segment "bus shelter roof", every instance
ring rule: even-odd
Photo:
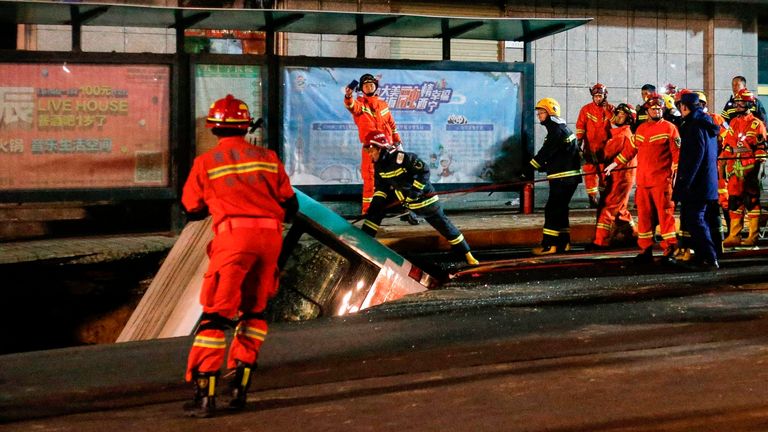
[[[321,11],[276,9],[188,8],[91,3],[34,2],[0,1],[0,23],[6,25],[15,24],[70,25],[175,28],[210,30],[234,30],[390,37],[466,39],[529,42],[574,28],[589,22],[592,18],[564,19],[545,18],[475,17],[433,16],[383,13]]]

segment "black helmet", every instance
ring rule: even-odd
[[[634,125],[636,119],[637,113],[635,109],[631,104],[625,103],[621,103],[614,108],[614,114],[616,114],[620,111],[624,112],[627,116],[627,124]]]
[[[360,89],[362,90],[363,85],[366,83],[372,83],[376,86],[374,92],[378,89],[379,85],[378,81],[372,74],[366,73],[361,76],[359,82]]]

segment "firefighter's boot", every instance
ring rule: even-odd
[[[215,414],[216,406],[216,382],[218,378],[218,373],[194,373],[193,380],[195,392],[193,400],[184,404],[184,408],[185,414],[189,417],[206,418],[211,417]]]
[[[247,400],[247,392],[251,382],[251,375],[256,368],[256,364],[250,365],[238,361],[235,376],[230,385],[230,394],[231,398],[228,403],[229,409],[236,410],[241,410],[245,407]]]
[[[741,242],[741,246],[746,246],[751,247],[756,246],[758,238],[759,232],[759,217],[749,217],[748,220],[748,236]]]
[[[654,262],[653,253],[653,247],[651,246],[646,248],[639,254],[635,256],[633,260],[635,264],[648,264]]]
[[[680,262],[687,262],[691,261],[692,257],[692,251],[690,248],[682,247],[677,249],[676,250],[674,256],[675,261]]]
[[[468,265],[472,266],[476,266],[480,264],[478,260],[472,255],[471,251],[469,251],[465,253],[465,259]]]
[[[542,246],[536,247],[531,250],[532,254],[538,256],[547,255],[566,252],[570,251],[570,243],[566,243],[561,246],[549,245],[551,246]]]
[[[723,247],[736,247],[741,245],[741,233],[743,226],[743,221],[741,217],[732,217],[730,223],[730,233],[723,243]]]

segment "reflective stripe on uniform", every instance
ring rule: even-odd
[[[545,228],[543,228],[543,233],[544,235],[555,236],[559,236],[560,234],[560,232],[556,230]]]
[[[550,179],[557,179],[561,178],[570,177],[582,174],[582,170],[572,170],[570,171],[566,171],[549,175],[545,178]]]
[[[651,232],[638,232],[638,238],[641,239],[652,239],[653,237],[653,233]]]
[[[454,245],[456,245],[464,241],[464,237],[463,234],[460,234],[459,236],[452,240],[448,240],[449,244]]]
[[[398,168],[397,170],[379,173],[380,177],[385,178],[392,178],[397,176],[406,172],[405,168]]]
[[[419,209],[425,207],[434,203],[438,201],[439,197],[436,195],[424,201],[423,201],[415,203],[406,203],[406,206],[410,209]]]
[[[378,231],[379,227],[380,226],[368,220],[363,221],[363,225],[375,231]]]
[[[226,349],[226,342],[224,337],[213,337],[207,336],[197,335],[194,340],[193,345],[195,347],[215,349]]]
[[[239,326],[238,334],[244,335],[250,338],[258,340],[263,341],[267,333],[267,331],[255,327],[245,326]]]
[[[208,177],[211,180],[232,174],[240,174],[257,171],[266,171],[272,173],[277,173],[277,163],[259,162],[248,162],[246,163],[227,165],[211,169],[207,171]]]

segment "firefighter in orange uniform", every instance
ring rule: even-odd
[[[760,215],[760,168],[766,156],[766,125],[751,112],[756,98],[750,91],[745,88],[738,92],[734,99],[735,111],[729,123],[730,129],[725,137],[721,160],[726,178],[729,198],[728,205],[730,216],[730,232],[724,243],[724,247],[747,246],[755,246],[757,241]],[[747,239],[741,240],[741,232],[744,222],[745,218],[748,228]]]
[[[588,196],[591,208],[597,208],[600,200],[599,195],[605,187],[602,170],[606,161],[603,150],[607,141],[610,137],[611,121],[613,114],[613,106],[607,102],[607,89],[605,85],[597,83],[589,90],[593,101],[581,107],[576,123],[576,136],[580,143],[584,159],[583,167],[585,188]]]
[[[607,248],[610,244],[611,235],[617,221],[629,224],[634,232],[635,230],[633,218],[627,208],[630,193],[635,181],[637,163],[635,158],[622,163],[622,170],[611,172],[605,179],[605,192],[598,208],[598,217],[592,249],[600,249]],[[614,115],[612,122],[615,126],[611,131],[611,137],[606,144],[604,150],[605,160],[612,161],[623,152],[631,147],[632,134],[631,127],[635,123],[636,112],[633,106],[622,102],[614,110]]]
[[[627,162],[637,155],[637,184],[635,197],[638,214],[638,245],[642,251],[636,258],[636,262],[652,262],[653,258],[652,250],[654,243],[654,222],[658,221],[662,238],[661,245],[664,250],[663,261],[672,262],[676,244],[676,235],[674,211],[674,204],[671,197],[673,183],[679,157],[680,137],[676,127],[670,122],[662,119],[665,103],[663,97],[653,92],[644,104],[650,118],[639,126],[634,137],[633,145],[623,151],[605,170],[606,176],[619,165]]]
[[[351,114],[358,128],[361,146],[370,132],[377,131],[384,133],[389,141],[398,147],[402,144],[394,119],[386,102],[380,99],[375,94],[379,85],[378,81],[372,74],[365,74],[360,77],[359,88],[364,96],[353,97],[355,89],[349,87],[345,87],[344,105]],[[362,205],[361,213],[366,214],[373,197],[374,191],[374,166],[365,150],[361,148],[361,174],[363,182]]]
[[[244,138],[251,123],[251,117],[246,104],[230,95],[211,104],[206,124],[219,139],[217,146],[196,158],[183,190],[182,203],[191,219],[212,215],[215,238],[207,245],[210,263],[204,279],[200,296],[203,312],[188,359],[186,380],[195,382],[195,399],[184,406],[188,416],[209,417],[215,413],[216,385],[220,368],[224,361],[226,345],[225,330],[237,323],[226,366],[237,371],[231,385],[230,408],[239,409],[244,407],[251,374],[256,365],[261,345],[267,334],[267,323],[263,315],[268,299],[276,294],[278,287],[277,261],[282,242],[282,222],[292,217],[298,210],[298,202],[282,164],[273,151],[249,144]]]

